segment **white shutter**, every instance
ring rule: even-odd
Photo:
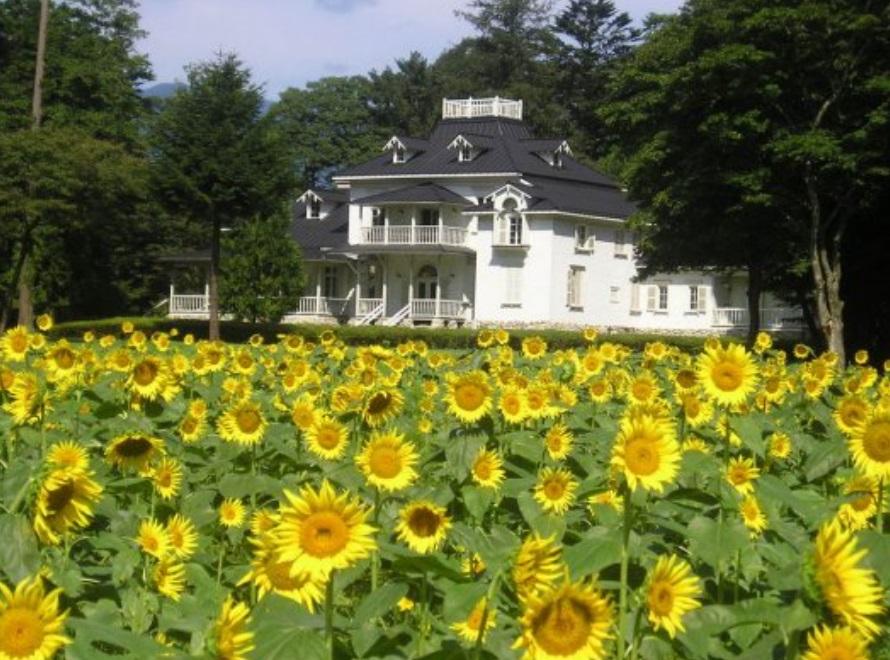
[[[698,286],[698,311],[705,312],[707,311],[707,306],[708,286]]]
[[[589,232],[586,237],[584,244],[584,248],[590,251],[594,251],[596,238],[594,233]]]
[[[585,231],[585,226],[577,223],[574,227],[575,247],[583,247],[584,242],[586,238]]]
[[[648,285],[647,288],[647,310],[653,311],[657,309],[658,301],[658,297],[659,291],[658,286],[654,285]]]
[[[507,219],[503,216],[496,216],[494,220],[495,226],[494,236],[495,244],[502,245],[507,244],[507,238],[508,224]]]
[[[640,312],[640,286],[637,284],[632,284],[631,291],[630,312]]]

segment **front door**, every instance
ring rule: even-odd
[[[437,282],[437,273],[436,268],[431,265],[425,265],[419,271],[417,277],[417,281],[415,289],[415,297],[419,299],[426,299],[428,300],[436,298]]]

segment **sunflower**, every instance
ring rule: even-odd
[[[890,409],[875,408],[868,416],[866,420],[856,426],[849,439],[849,447],[856,465],[864,474],[890,482]]]
[[[250,609],[243,603],[237,603],[230,595],[225,601],[219,615],[214,624],[215,656],[216,660],[247,660],[254,647],[254,634],[247,629],[250,621]]]
[[[178,430],[180,437],[184,443],[189,444],[196,442],[203,436],[207,429],[206,415],[196,415],[189,411],[183,418],[179,424]]]
[[[881,616],[883,610],[883,592],[873,571],[860,566],[861,561],[867,554],[866,550],[857,548],[857,542],[853,532],[843,528],[834,520],[822,526],[817,535],[812,561],[814,579],[825,603],[834,615],[855,631],[869,639],[881,633],[881,628],[871,617]]]
[[[660,389],[654,375],[650,372],[645,371],[638,374],[630,383],[628,393],[633,403],[646,403],[656,398],[660,393]]]
[[[718,404],[725,406],[731,406],[743,403],[748,395],[757,387],[757,368],[750,354],[740,344],[730,344],[726,347],[706,347],[704,352],[698,357],[697,368],[698,377],[707,395]]]
[[[239,581],[239,585],[252,582],[257,587],[260,599],[273,592],[306,607],[310,613],[315,611],[315,606],[323,601],[327,577],[307,572],[291,574],[292,562],[282,560],[278,551],[274,546],[274,541],[264,538],[254,541],[254,551],[249,572]]]
[[[153,518],[141,521],[135,541],[142,551],[159,559],[165,557],[170,549],[170,539],[166,527]]]
[[[740,494],[745,495],[750,494],[753,490],[753,481],[760,477],[760,472],[752,458],[736,457],[730,460],[726,470],[726,479]]]
[[[526,538],[519,550],[513,563],[512,575],[520,601],[526,599],[535,593],[548,587],[556,582],[564,573],[561,549],[554,537],[542,537],[535,533]]]
[[[524,357],[533,360],[537,360],[542,358],[546,355],[547,349],[547,344],[545,340],[539,336],[525,337],[522,341],[521,349]]]
[[[395,432],[375,432],[356,457],[356,462],[369,484],[382,490],[391,491],[401,490],[411,485],[418,475],[414,467],[419,457],[413,444],[405,441],[402,434]]]
[[[79,371],[78,357],[77,353],[73,350],[66,340],[61,340],[52,347],[46,355],[45,366],[49,379],[53,382],[63,385],[68,385],[72,383]]]
[[[345,426],[337,420],[325,417],[321,417],[306,431],[305,436],[310,451],[324,459],[336,460],[342,457],[346,450],[348,442],[348,433]]]
[[[498,453],[482,448],[476,456],[471,467],[471,476],[476,485],[487,488],[491,488],[495,489],[499,488],[505,476],[502,459]]]
[[[839,429],[845,434],[851,434],[855,432],[857,427],[867,420],[869,413],[869,406],[867,401],[861,397],[856,395],[848,395],[841,398],[838,402],[833,412],[833,418]]]
[[[243,503],[239,499],[233,498],[225,498],[218,507],[218,515],[219,523],[225,527],[236,528],[242,526],[246,517],[246,510]]]
[[[614,615],[611,603],[594,584],[566,582],[531,595],[525,603],[520,623],[522,631],[513,648],[527,648],[527,656],[536,660],[580,659],[585,658],[598,659],[607,657],[603,642],[612,637],[610,630],[613,623]]]
[[[783,432],[773,432],[768,439],[768,452],[770,457],[781,460],[789,457],[792,449],[792,442],[790,436]]]
[[[689,564],[675,555],[660,556],[650,574],[646,591],[646,598],[649,620],[655,630],[665,629],[671,638],[684,631],[682,616],[701,605],[698,599],[701,593],[699,584]]]
[[[258,404],[249,400],[241,400],[228,409],[219,419],[217,425],[217,431],[222,439],[244,445],[255,445],[261,441],[268,425]]]
[[[868,641],[849,627],[833,628],[823,624],[809,633],[807,637],[807,651],[801,656],[801,660],[869,660]]]
[[[645,488],[660,492],[675,478],[679,468],[680,453],[673,424],[665,419],[646,414],[623,417],[614,445],[611,463],[622,470],[632,491],[638,484]]]
[[[140,432],[129,432],[115,437],[107,447],[105,451],[105,459],[122,470],[134,470],[140,472],[145,472],[154,458],[165,453],[163,440],[146,435]]]
[[[308,395],[303,395],[293,403],[291,410],[291,420],[298,429],[305,432],[317,421],[319,414],[314,399]]]
[[[574,501],[574,493],[577,487],[577,482],[569,471],[565,469],[543,468],[539,474],[537,483],[534,490],[534,498],[545,511],[559,515],[564,514]]]
[[[514,387],[507,387],[501,391],[499,398],[498,409],[506,422],[512,424],[520,424],[526,419],[527,415],[524,392],[518,388]]]
[[[126,382],[126,388],[143,399],[153,401],[163,397],[168,387],[168,367],[162,359],[152,356],[147,356],[133,366]]]
[[[462,639],[472,644],[480,640],[484,641],[486,633],[495,626],[496,610],[490,608],[487,599],[483,597],[476,603],[466,619],[452,624],[451,629]]]
[[[17,584],[14,591],[0,580],[0,657],[4,660],[24,659],[31,660],[47,660],[54,657],[62,647],[71,643],[70,639],[64,635],[64,626],[67,612],[59,612],[59,597],[62,590],[56,589],[47,594],[44,589],[42,579],[38,576],[31,578],[26,578]]]
[[[427,554],[435,551],[443,542],[447,532],[451,526],[451,522],[444,508],[429,501],[413,501],[404,506],[399,515],[400,520],[396,527],[398,539],[404,542],[414,551],[421,554]]]
[[[844,484],[843,493],[849,497],[840,507],[838,514],[839,520],[847,527],[854,530],[862,529],[868,526],[870,521],[877,513],[877,506],[878,484],[876,479],[865,475],[857,475]]]
[[[86,470],[89,465],[89,456],[86,447],[74,441],[64,441],[55,444],[49,450],[47,456],[47,462],[55,468],[66,468],[73,471],[81,471]]]
[[[741,502],[739,511],[743,522],[745,526],[749,531],[752,538],[756,538],[767,528],[768,522],[760,507],[759,503],[753,495],[748,495]]]
[[[175,496],[179,492],[182,481],[183,473],[181,464],[177,460],[163,457],[156,466],[152,469],[151,476],[153,483],[155,489],[162,499],[167,500]]]
[[[572,433],[565,424],[561,422],[557,422],[548,431],[545,436],[544,441],[547,451],[550,457],[555,460],[561,460],[567,457],[572,447],[574,441],[574,437]]]
[[[690,393],[681,396],[681,402],[685,421],[688,426],[692,428],[697,428],[705,424],[710,421],[713,415],[713,407],[709,402],[703,401],[695,394]]]
[[[281,560],[291,562],[291,574],[309,573],[326,577],[334,569],[346,568],[371,554],[377,547],[373,536],[376,530],[365,522],[370,511],[362,506],[359,499],[353,499],[347,491],[338,495],[326,479],[318,491],[307,485],[296,494],[285,489],[284,494],[289,502],[280,509],[281,521],[275,531],[276,541]]]
[[[592,515],[596,515],[596,506],[608,506],[618,512],[623,511],[624,499],[616,490],[611,489],[606,491],[589,496],[587,500],[588,507]]]
[[[612,387],[608,380],[603,379],[599,379],[590,383],[587,389],[588,394],[594,403],[604,403],[610,400],[612,396]]]
[[[366,402],[362,412],[362,416],[367,425],[373,428],[378,428],[399,414],[403,408],[404,402],[404,397],[397,389],[381,389],[370,394]]]
[[[41,384],[34,373],[27,372],[17,374],[9,390],[12,399],[3,405],[3,409],[9,413],[15,425],[26,425],[34,423],[51,408],[47,390]]]
[[[451,374],[447,377],[449,385],[446,397],[449,411],[458,418],[461,422],[469,424],[478,421],[488,413],[492,405],[491,387],[484,372],[476,370],[459,375]]]
[[[272,531],[280,522],[280,517],[277,511],[267,508],[261,508],[252,513],[250,524],[250,532],[256,537],[263,536],[268,532]]]
[[[42,482],[35,502],[34,529],[38,537],[43,544],[54,545],[60,543],[63,537],[73,531],[88,526],[93,516],[93,505],[101,499],[102,487],[91,478],[92,474],[88,471],[64,468],[51,471]]]
[[[23,326],[17,326],[6,331],[0,339],[0,352],[6,362],[15,362],[24,361],[30,346],[28,329]]]
[[[178,602],[185,588],[185,566],[181,562],[169,557],[165,557],[157,563],[152,572],[152,578],[158,592],[174,601]]]
[[[476,341],[479,348],[487,348],[491,346],[495,341],[495,337],[493,331],[489,329],[483,329],[478,332]]]
[[[185,560],[190,558],[194,553],[197,547],[198,535],[193,522],[188,518],[178,513],[169,518],[166,524],[166,530],[171,550],[178,558]]]

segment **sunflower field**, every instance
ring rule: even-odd
[[[480,330],[475,350],[432,351],[421,341],[347,348],[331,330],[312,342],[294,333],[267,344],[258,336],[241,345],[198,341],[171,331],[147,335],[128,324],[112,334],[85,333],[79,341],[48,338],[52,319],[40,317],[37,332],[14,327],[0,339],[0,660],[136,658],[306,659],[321,658],[802,658],[806,660],[890,658],[890,376],[860,352],[849,368],[800,344],[786,355],[763,333],[751,350],[725,339],[710,338],[696,355],[654,340],[638,352],[585,330],[572,350],[550,350],[542,337],[511,338],[506,331]]]

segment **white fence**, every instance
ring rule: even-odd
[[[411,317],[421,319],[445,318],[452,319],[463,319],[465,316],[465,310],[463,301],[456,300],[414,299],[411,304]]]
[[[498,97],[470,99],[443,99],[442,115],[443,119],[497,116],[520,120],[522,119],[523,102],[520,100],[502,99]]]
[[[209,296],[202,294],[179,294],[170,296],[169,301],[169,316],[176,317],[207,316],[209,312]]]
[[[398,225],[396,226],[375,226],[362,228],[362,242],[369,244],[424,245],[449,245],[462,246],[466,244],[467,230],[459,227],[441,226],[422,226]]]
[[[804,326],[804,321],[799,310],[792,308],[785,308],[775,307],[773,308],[761,308],[760,313],[760,328],[767,330],[800,329]],[[714,308],[712,322],[713,327],[747,327],[749,323],[749,313],[747,308]]]

